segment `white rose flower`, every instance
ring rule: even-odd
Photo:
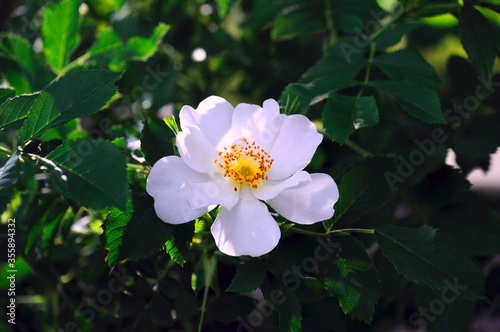
[[[272,99],[265,100],[263,107],[242,103],[234,107],[222,97],[212,96],[201,102],[196,110],[189,106],[184,106],[180,112],[181,131],[177,134],[176,141],[181,157],[169,156],[162,158],[155,163],[147,180],[147,191],[155,200],[154,206],[157,216],[166,223],[175,224],[185,223],[201,216],[219,205],[221,209],[211,228],[211,232],[220,251],[231,256],[249,255],[258,256],[268,253],[278,244],[281,234],[280,229],[264,202],[288,220],[300,224],[310,224],[331,218],[334,213],[333,207],[339,196],[337,186],[330,176],[322,173],[310,174],[303,170],[309,163],[322,138],[311,121],[303,115],[280,115],[278,103]]]

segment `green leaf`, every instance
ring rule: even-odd
[[[328,49],[327,54],[306,71],[298,82],[288,85],[281,95],[281,100],[293,100],[297,97],[300,104],[299,107],[304,108],[317,103],[325,99],[337,90],[358,85],[361,83],[354,79],[357,74],[367,63],[366,59],[363,57],[364,49],[354,46],[352,39],[343,39]]]
[[[387,30],[377,39],[376,44],[376,50],[384,50],[400,42],[403,36],[412,32],[422,25],[418,23],[410,23],[408,24],[399,24]]]
[[[126,211],[128,191],[128,180],[126,164],[127,158],[111,143],[102,139],[94,140],[79,139],[75,141],[68,141],[51,152],[44,158],[38,158],[51,174],[52,180],[57,189],[66,197],[75,200],[84,206],[97,210],[107,207],[114,206]]]
[[[210,287],[218,294],[220,291],[217,278],[217,258],[213,255],[209,257],[206,252],[203,252],[198,263],[195,268],[192,281],[193,285],[192,285],[196,295],[197,295],[200,290],[205,287]]]
[[[411,81],[403,81],[372,81],[367,84],[384,93],[389,94],[396,98],[401,107],[412,116],[428,123],[445,123],[441,109],[440,101],[436,92],[436,91],[422,86]]]
[[[0,88],[0,105],[4,103],[6,100],[15,96],[15,91],[14,89],[6,88]],[[0,118],[3,118],[3,112],[0,111]]]
[[[29,41],[19,35],[9,33],[1,36],[0,49],[0,55],[12,60],[18,64],[23,70],[27,75],[33,75],[34,70],[33,51],[32,47]]]
[[[484,299],[484,289],[482,272],[474,263],[442,237],[438,235],[438,231],[432,227],[410,229],[386,224],[375,229],[375,237],[384,255],[392,262],[399,273],[409,280],[418,283],[423,282],[436,289],[453,288],[459,292],[465,299]]]
[[[266,300],[270,306],[272,305],[279,314],[279,321],[278,332],[298,332],[302,331],[302,320],[301,305],[294,292],[283,283],[283,282],[273,275],[266,277],[262,286],[262,291]]]
[[[454,292],[452,289],[444,290],[435,290],[430,288],[424,284],[419,284],[416,288],[416,303],[418,310],[409,316],[409,322],[416,327],[423,329],[424,328],[431,332],[454,331],[466,331],[473,319],[475,306],[474,301],[467,300],[457,296],[458,292]]]
[[[113,58],[118,57],[123,50],[124,46],[123,42],[115,32],[110,28],[108,28],[100,32],[95,42],[92,46],[87,53],[89,59],[96,61],[100,64],[105,64],[110,62]]]
[[[146,160],[150,165],[154,165],[158,160],[166,156],[174,154],[173,144],[175,137],[172,131],[163,124],[161,125],[155,122],[151,122],[145,121],[141,136],[141,148]]]
[[[313,1],[297,3],[288,8],[284,9],[276,19],[272,30],[271,31],[271,37],[276,40],[283,40],[295,38],[295,37],[325,30],[326,28],[326,23],[324,19],[325,15],[320,15],[325,11],[324,2]]]
[[[252,258],[252,259],[237,267],[235,276],[226,292],[232,292],[245,293],[250,292],[254,290],[261,285],[267,275],[267,268],[264,262],[256,258]]]
[[[226,18],[226,17],[228,14],[233,5],[238,1],[236,0],[216,0],[217,5],[220,18],[222,19]]]
[[[389,304],[396,300],[406,287],[408,285],[408,281],[400,274],[396,270],[391,262],[378,250],[373,260],[374,260],[375,267],[380,277],[382,294],[381,299],[384,301],[380,304],[385,307]]]
[[[183,267],[184,264],[190,257],[189,249],[191,244],[194,232],[194,223],[189,222],[184,224],[176,225],[173,229],[172,235],[166,244],[166,250],[174,261]]]
[[[157,50],[159,44],[163,38],[170,28],[171,27],[163,23],[159,23],[154,30],[150,38],[147,38],[135,36],[131,38],[127,41],[125,53],[127,58],[130,58],[134,60],[138,60],[145,61],[151,57]]]
[[[395,172],[395,162],[391,159],[380,157],[372,157],[362,161],[344,174],[338,186],[339,192],[339,199],[334,206],[335,212],[333,219],[324,222],[327,229],[331,229],[337,222],[341,222],[343,227],[347,227],[364,215],[377,210],[387,203],[397,189],[387,183],[385,176],[386,172]]]
[[[30,95],[22,95],[11,99],[7,99],[4,103],[0,105],[0,128],[9,127],[14,127],[21,124],[26,118],[32,107],[39,97],[39,94],[34,94]]]
[[[320,102],[339,89],[355,86],[361,84],[358,81],[340,76],[335,75],[317,79],[309,83],[292,83],[287,86],[281,95],[281,100],[287,100],[287,96],[291,101],[298,97],[299,104],[299,108],[305,108]]]
[[[327,50],[327,55],[318,60],[315,64],[306,71],[299,81],[299,83],[309,83],[319,78],[335,76],[343,77],[347,80],[354,78],[362,68],[366,66],[367,61],[363,56],[365,49],[356,46],[352,39],[346,39],[341,40]]]
[[[144,257],[162,249],[172,233],[174,226],[165,223],[157,217],[154,207],[154,199],[148,195],[140,195],[133,192],[127,203],[127,213],[114,207],[108,214],[102,226],[105,246],[109,253],[106,259],[109,266],[112,267],[121,259],[136,259]]]
[[[341,144],[343,144],[352,133],[357,129],[364,127],[372,127],[376,125],[379,119],[378,110],[374,96],[366,97],[353,97],[334,94],[325,105],[322,114],[324,127],[327,135],[333,140]]]
[[[69,55],[74,51],[78,43],[79,11],[81,0],[63,0],[56,4],[49,4],[46,8],[43,17],[42,31],[44,50],[48,62],[55,71],[59,72],[67,63]]]
[[[380,281],[372,261],[362,243],[349,235],[343,236],[335,236],[331,239],[340,246],[334,253],[335,257],[327,261],[322,271],[324,280],[324,284],[329,295],[339,299],[339,303],[344,313],[349,315],[354,318],[370,324],[380,293]]]
[[[14,192],[14,187],[17,182],[19,177],[20,169],[19,152],[17,151],[13,153],[6,163],[0,170],[0,211],[4,211],[8,203],[9,203]]]
[[[397,81],[409,80],[430,88],[442,83],[434,68],[420,55],[409,49],[403,49],[398,51],[390,53],[386,53],[374,58],[373,63],[375,65],[385,73],[390,79]]]
[[[30,266],[23,256],[17,255],[15,259],[16,275],[16,282],[22,283],[27,277],[31,275],[31,271]],[[8,264],[3,264],[0,268],[0,290],[7,290],[10,286],[10,279],[8,278],[13,273],[8,270],[12,270]]]
[[[88,70],[69,73],[47,87],[40,93],[21,131],[20,141],[23,143],[49,129],[67,121],[94,113],[104,106],[109,99],[116,93],[117,87],[113,84],[121,77],[121,73],[102,70]]]
[[[489,80],[492,72],[495,56],[497,43],[495,37],[495,33],[487,19],[478,11],[473,6],[462,6],[459,18],[459,35],[463,46],[468,55],[472,65],[478,74]]]

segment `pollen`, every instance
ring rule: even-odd
[[[220,158],[214,161],[224,173],[224,177],[234,180],[239,184],[234,189],[236,192],[242,184],[246,184],[253,188],[257,188],[260,181],[269,179],[266,175],[274,161],[267,152],[254,142],[249,142],[244,138],[240,140],[242,144],[234,144],[228,148],[224,146],[224,150],[218,153]]]

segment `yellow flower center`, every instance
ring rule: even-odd
[[[224,146],[224,151],[219,151],[220,160],[215,160],[215,162],[222,171],[224,171],[224,177],[231,179],[237,182],[238,184],[234,189],[236,192],[242,184],[247,184],[253,188],[257,188],[259,180],[268,180],[268,178],[265,174],[270,169],[273,162],[268,153],[254,142],[250,143],[245,139],[241,139],[242,144],[233,144],[229,149]]]

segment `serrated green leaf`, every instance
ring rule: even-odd
[[[14,61],[24,70],[26,75],[33,75],[34,70],[33,51],[32,47],[29,41],[19,35],[8,33],[10,34],[4,34],[0,36],[1,40],[0,45],[0,55],[5,57]]]
[[[284,10],[281,13],[276,19],[272,30],[271,31],[271,37],[276,40],[285,40],[294,38],[298,36],[312,33],[322,31],[326,29],[326,23],[324,19],[325,15],[320,15],[325,11],[324,2],[312,1],[295,4]]]
[[[478,11],[473,6],[462,6],[459,18],[459,35],[463,46],[475,70],[484,78],[489,79],[492,71],[495,58],[497,43],[495,37],[495,33],[487,19]]]
[[[434,68],[420,55],[409,49],[403,49],[395,52],[383,54],[373,59],[373,64],[383,71],[390,79],[397,81],[402,81],[407,79],[427,87],[434,87],[442,82],[441,81]]]
[[[235,276],[226,291],[231,292],[245,293],[250,292],[254,290],[261,285],[265,278],[267,274],[267,269],[265,264],[263,261],[256,258],[254,258],[237,267]]]
[[[23,143],[49,129],[67,121],[94,113],[104,106],[109,99],[116,93],[117,87],[113,84],[121,77],[121,73],[102,70],[89,70],[83,71],[73,72],[64,76],[44,89],[37,98],[21,131],[20,141]]]
[[[116,33],[110,28],[108,28],[100,32],[96,39],[95,43],[91,47],[87,53],[89,59],[96,61],[101,64],[102,63],[108,63],[114,58],[119,56],[119,53],[123,51],[124,45],[122,41]]]
[[[380,294],[380,281],[372,261],[368,255],[362,243],[351,236],[346,235],[344,236],[335,236],[331,239],[340,246],[334,253],[335,257],[325,262],[322,271],[325,286],[330,296],[338,298],[340,306],[345,314],[349,314],[351,317],[366,322],[368,325],[372,319],[376,304]]]
[[[358,81],[340,76],[335,75],[317,79],[309,83],[295,83],[289,84],[281,94],[281,100],[286,100],[288,95],[289,101],[298,98],[299,108],[305,108],[318,103],[325,99],[336,91],[343,88],[355,86],[361,84]]]
[[[331,94],[340,89],[361,84],[354,79],[357,74],[367,63],[366,59],[363,57],[364,49],[354,46],[352,39],[343,39],[331,47],[327,51],[327,55],[318,60],[315,64],[306,71],[297,83],[289,84],[281,95],[281,100],[295,100],[297,97],[299,102],[299,108],[304,108],[317,103],[327,98]]]
[[[412,32],[422,25],[418,23],[410,23],[408,24],[399,24],[387,30],[377,39],[376,44],[376,50],[383,50],[396,44],[399,43],[403,36]]]
[[[147,38],[135,36],[129,39],[126,44],[125,50],[126,56],[132,59],[137,60],[145,61],[151,57],[157,50],[159,44],[167,32],[170,28],[169,26],[163,23],[159,23],[155,28],[150,38]]]
[[[339,191],[339,199],[334,206],[335,212],[333,219],[324,222],[327,229],[331,229],[336,223],[341,221],[343,227],[348,226],[365,214],[375,211],[387,203],[394,193],[391,186],[387,182],[384,175],[387,172],[395,172],[395,162],[391,159],[380,157],[372,157],[364,160],[343,175],[338,187]]]
[[[193,275],[193,289],[196,294],[205,287],[210,287],[218,294],[220,290],[217,278],[217,258],[213,255],[209,257],[206,252],[203,252],[198,263],[195,268],[195,272]]]
[[[352,133],[357,129],[364,127],[374,127],[378,122],[379,118],[377,105],[374,96],[364,97],[357,97],[345,96],[337,94],[333,94],[325,105],[322,114],[324,127],[327,135],[333,140],[341,144],[343,144]]]
[[[435,90],[429,89],[411,81],[405,81],[372,81],[367,83],[381,92],[392,95],[398,102],[402,108],[414,117],[428,123],[442,124],[446,123],[443,117],[439,98]]]
[[[279,313],[279,319],[278,332],[298,332],[302,331],[302,320],[301,305],[294,292],[281,281],[272,275],[270,275],[264,279],[262,286],[262,290],[264,297]]]
[[[194,223],[186,223],[184,224],[176,225],[173,230],[171,236],[168,240],[166,244],[166,250],[174,261],[183,267],[184,263],[190,258],[189,250],[192,240],[194,232]]]
[[[63,0],[56,4],[49,4],[46,8],[43,17],[42,31],[44,50],[48,62],[55,71],[59,72],[67,63],[69,55],[74,51],[78,43],[79,13],[79,7],[82,0]]]
[[[403,277],[402,275],[397,272],[393,264],[379,251],[378,251],[373,259],[377,271],[380,278],[381,284],[382,301],[381,305],[385,307],[389,304],[396,300],[401,293],[406,288],[408,284],[408,280]]]
[[[365,49],[356,46],[352,39],[344,38],[327,50],[327,55],[318,60],[315,64],[306,71],[299,81],[299,83],[309,83],[319,78],[337,76],[345,78],[346,80],[354,78],[362,68],[366,66],[367,61],[363,56]]]
[[[172,233],[174,226],[165,223],[157,217],[154,207],[154,199],[148,195],[140,195],[133,192],[127,203],[127,213],[116,208],[112,209],[106,218],[102,226],[104,231],[103,235],[106,249],[109,251],[107,259],[108,266],[113,267],[119,259],[136,259],[144,257],[162,249]]]
[[[443,237],[439,237],[436,229],[430,227],[409,229],[392,225],[386,225],[375,228],[375,237],[383,253],[394,265],[399,273],[409,280],[418,283],[423,282],[435,289],[441,289],[454,287],[465,299],[480,299],[484,298],[483,276],[481,270],[469,259],[456,248],[448,243]]]
[[[20,169],[19,152],[17,151],[10,156],[5,165],[0,169],[0,211],[4,211],[5,208],[10,201],[14,191],[14,187],[17,182],[19,177]]]
[[[6,100],[3,104],[0,105],[0,128],[9,127],[15,126],[21,124],[26,118],[35,103],[39,99],[39,94],[26,95],[22,95],[11,99]]]
[[[150,165],[154,165],[158,160],[166,156],[174,154],[173,143],[175,139],[173,132],[164,125],[160,125],[155,122],[146,122],[141,133],[141,149],[147,161]]]
[[[107,207],[116,207],[126,211],[128,191],[128,181],[126,164],[127,158],[112,143],[100,139],[92,141],[83,139],[68,141],[51,152],[45,158],[39,157],[40,162],[46,167],[51,174],[52,181],[56,187],[64,196],[75,200],[84,206],[97,210]]]

